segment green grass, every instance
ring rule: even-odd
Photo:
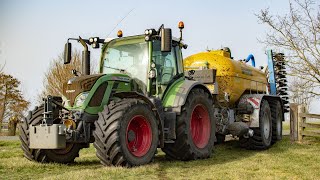
[[[284,132],[288,132],[289,134],[290,130],[290,123],[289,121],[285,121],[284,123],[283,121],[283,130]],[[308,120],[305,122],[309,123],[314,124],[320,124],[320,121],[318,120]],[[315,131],[314,130],[317,132],[319,132],[319,128],[306,128],[307,132],[309,130]]]
[[[165,159],[164,153],[160,151],[156,157],[154,162],[148,165],[133,168],[111,167],[103,167],[95,155],[95,151],[93,147],[81,150],[80,154],[80,158],[77,158],[75,163],[67,165],[55,164],[42,164],[29,161],[23,157],[19,141],[0,141],[0,179],[99,179],[318,179],[320,176],[320,139],[311,139],[307,140],[302,144],[291,144],[287,136],[282,141],[277,143],[270,149],[263,151],[251,151],[240,148],[237,141],[229,141],[224,144],[216,146],[213,156],[209,159],[185,162],[179,161],[169,161]]]
[[[283,129],[284,131],[288,131],[289,130],[290,132],[290,122],[289,121],[285,121],[284,123],[283,121]]]

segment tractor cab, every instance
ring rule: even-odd
[[[100,73],[105,74],[125,74],[129,76],[137,87],[136,91],[150,97],[153,96],[161,98],[167,87],[175,78],[183,76],[183,68],[181,47],[186,47],[177,38],[169,38],[165,40],[160,38],[164,36],[171,36],[171,31],[163,31],[161,36],[153,29],[149,30],[146,30],[145,35],[141,35],[125,37],[120,37],[107,42],[103,47],[100,62]],[[166,43],[170,45],[164,49],[163,44]],[[163,34],[165,33],[170,33],[170,34]]]
[[[149,98],[155,98],[159,99],[163,98],[166,90],[174,81],[184,76],[181,49],[188,47],[181,42],[182,39],[172,38],[171,29],[166,28],[162,25],[157,32],[155,29],[147,29],[144,34],[126,37],[122,37],[122,31],[117,31],[118,38],[107,40],[94,37],[87,39],[77,38],[69,38],[65,46],[64,64],[68,64],[71,60],[71,45],[70,40],[75,40],[81,43],[84,48],[82,52],[82,72],[73,72],[76,76],[64,84],[64,89],[62,98],[64,106],[69,109],[77,110],[81,109],[94,116],[103,109],[103,106],[113,99],[118,97],[112,95],[115,93],[124,92],[135,92]],[[90,56],[89,45],[94,49],[101,48],[100,67],[98,75],[90,75]],[[100,91],[100,95],[93,95]]]
[[[144,40],[144,36],[134,36],[130,37],[122,38],[112,40],[103,47],[100,64],[100,73],[105,74],[125,74],[129,76],[138,86],[138,91],[142,93],[146,93],[148,80],[147,73],[148,75],[149,57],[149,44]]]

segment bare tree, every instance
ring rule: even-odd
[[[315,96],[316,95],[309,93],[305,93],[313,91],[312,87],[308,84],[310,83],[304,80],[295,78],[291,78],[290,82],[289,87],[291,93],[290,98],[293,103],[302,104],[306,105],[308,109],[309,109],[311,102],[311,101]]]
[[[63,93],[63,84],[73,77],[72,70],[75,70],[81,73],[78,74],[81,75],[82,60],[81,59],[80,51],[73,51],[72,55],[72,59],[70,64],[63,64],[64,60],[63,59],[63,54],[61,54],[55,59],[53,59],[45,75],[43,82],[44,86],[44,90],[38,95],[38,103],[41,104],[42,102],[42,98],[48,96],[46,95],[61,96]],[[91,62],[91,67],[90,72],[95,73],[94,69],[96,68],[95,63]]]
[[[5,66],[5,62],[2,66],[0,63],[0,74],[3,73],[3,72]]]
[[[4,64],[2,67],[0,64],[0,73],[2,73],[4,68]]]
[[[44,83],[44,91],[40,94],[41,98],[48,95],[59,96],[61,96],[63,91],[63,84],[65,83],[75,75],[72,74],[72,70],[74,69],[78,71],[82,70],[81,69],[81,59],[80,52],[78,51],[74,51],[72,58],[71,63],[66,65],[63,64],[63,54],[59,55],[57,58],[52,61],[48,70],[45,74]]]
[[[271,48],[284,50],[287,57],[287,63],[289,72],[288,75],[292,76],[295,80],[291,86],[290,90],[293,92],[293,96],[300,97],[296,100],[303,98],[308,101],[312,97],[320,97],[319,87],[320,87],[320,31],[320,7],[315,4],[313,0],[293,0],[289,2],[289,13],[283,16],[275,15],[271,15],[269,9],[262,10],[257,16],[261,22],[267,25],[270,30],[266,35],[266,39],[261,41]]]

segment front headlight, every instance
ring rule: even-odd
[[[69,100],[64,96],[62,96],[62,101],[63,99],[62,104],[64,107],[70,107],[70,100]]]
[[[75,102],[75,106],[78,107],[82,106],[87,97],[88,97],[89,93],[90,92],[84,92],[82,93],[81,93],[76,97]]]

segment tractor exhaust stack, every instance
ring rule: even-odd
[[[90,51],[86,50],[85,50],[83,51],[82,52],[82,74],[85,75],[90,75]]]
[[[90,50],[89,52],[88,47],[85,41],[79,36],[79,40],[82,45],[83,45],[84,49],[82,52],[82,74],[85,75],[90,75]]]

